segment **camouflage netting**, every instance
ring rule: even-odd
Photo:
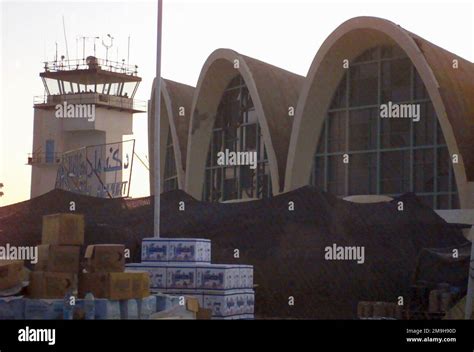
[[[227,204],[199,202],[181,191],[168,192],[162,196],[161,220],[162,237],[198,237],[212,239],[212,262],[217,263],[238,263],[255,265],[256,316],[267,318],[315,318],[326,319],[355,318],[357,303],[361,300],[375,300],[394,301],[398,295],[408,296],[419,254],[423,248],[438,248],[464,245],[466,241],[459,228],[448,224],[412,194],[407,194],[389,203],[357,204],[344,201],[313,188],[306,187],[266,200]],[[42,215],[68,211],[70,201],[76,201],[76,213],[84,213],[86,221],[85,243],[122,243],[132,250],[133,261],[140,261],[141,238],[152,236],[153,212],[152,198],[130,199],[98,199],[56,190],[28,201],[0,208],[0,245],[37,245],[41,239]],[[324,248],[335,244],[342,246],[365,246],[365,265],[347,261],[328,261],[324,259]],[[453,275],[465,275],[467,285],[467,268],[452,267]],[[398,200],[404,201],[404,211],[397,211]],[[293,201],[296,209],[292,212],[288,211],[288,201]],[[178,211],[179,201],[185,201],[185,211]],[[295,298],[295,306],[288,306],[289,295]],[[240,249],[240,258],[234,259],[234,249]]]

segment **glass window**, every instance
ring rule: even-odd
[[[401,102],[410,100],[411,74],[411,61],[407,58],[387,61],[382,62],[382,97],[381,95],[382,102],[386,102],[390,101],[395,102]]]
[[[235,199],[271,197],[271,187],[267,155],[256,113],[252,100],[241,76],[236,76],[228,85],[221,98],[217,113],[207,159],[205,184],[203,188],[203,199],[211,201],[222,201]],[[217,153],[226,149],[230,152],[256,152],[258,165],[256,170],[250,169],[249,165],[236,166],[232,165],[217,165]]]
[[[351,107],[369,105],[376,105],[378,100],[378,63],[368,63],[368,64],[353,66],[350,70],[350,91],[349,93],[350,99],[349,103]]]
[[[410,128],[412,123],[413,123],[411,119],[405,118],[382,118],[381,121],[381,136],[380,134],[382,148],[391,148],[406,147],[410,146]]]
[[[349,195],[355,195],[376,194],[376,188],[377,184],[376,175],[376,153],[358,153],[350,155],[349,170]]]
[[[357,110],[350,111],[349,116],[349,149],[352,151],[374,149],[376,148],[377,136],[377,109],[359,109]]]
[[[419,149],[414,151],[413,160],[413,173],[414,193],[425,193],[434,191],[434,153],[432,148],[427,149]]]
[[[443,133],[424,85],[417,71],[401,48],[397,46],[383,46],[368,50],[355,59],[342,79],[333,97],[318,143],[310,183],[339,196],[346,196],[352,194],[379,194],[396,195],[407,192],[416,192],[425,204],[439,208],[459,208],[459,203],[452,164]],[[379,99],[381,104],[390,101],[394,104],[418,104],[420,109],[420,119],[417,123],[410,118],[380,118]],[[348,165],[342,163],[343,153],[348,153],[351,157]],[[344,102],[349,94],[349,106]]]
[[[347,164],[344,164],[342,155],[337,155],[333,156],[328,156],[328,178],[327,187],[329,192],[337,196],[343,196],[346,194],[345,185],[345,169]]]
[[[413,122],[414,134],[414,145],[417,146],[431,145],[433,143],[434,133],[435,124],[437,123],[437,118],[433,111],[431,102],[420,104],[420,120],[417,122]]]
[[[343,111],[341,112],[333,112],[328,115],[328,152],[340,152],[346,150],[346,116],[347,112]]]
[[[437,149],[437,192],[448,192],[450,184],[449,179],[450,175],[451,159],[449,155],[448,148],[446,147],[441,147]]]
[[[331,109],[341,108],[346,107],[347,103],[347,92],[346,85],[347,77],[347,73],[345,73],[341,82],[338,86],[334,95],[333,98],[331,105]]]
[[[390,152],[385,152],[381,153],[381,178],[380,182],[381,192],[385,194],[398,194],[403,193],[409,190],[410,170],[410,155],[408,151],[392,151]]]

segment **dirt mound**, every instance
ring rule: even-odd
[[[457,246],[466,242],[459,229],[448,224],[412,194],[406,194],[389,203],[361,204],[347,202],[310,187],[306,187],[269,199],[250,202],[225,204],[200,202],[181,191],[168,192],[162,196],[161,215],[161,237],[199,237],[212,239],[212,260],[216,263],[238,263],[254,265],[257,288],[256,313],[258,317],[337,319],[356,317],[356,308],[358,300],[383,300],[394,301],[399,294],[407,297],[419,253],[424,248],[436,248]],[[36,245],[41,240],[41,217],[47,214],[68,211],[70,201],[76,202],[76,212],[86,214],[86,243],[122,243],[132,250],[133,261],[140,261],[141,238],[152,236],[153,216],[152,198],[108,200],[77,195],[63,191],[55,190],[40,197],[22,203],[0,208],[0,246],[8,242],[13,245]],[[365,250],[365,264],[358,264],[353,261],[325,261],[325,248],[334,244],[341,246],[363,246]],[[404,201],[404,211],[397,211],[397,201]],[[185,211],[180,211],[180,201],[184,201]],[[289,201],[294,203],[294,211],[289,211]],[[294,306],[288,304],[290,296],[294,298]],[[239,252],[239,258],[233,258],[236,248]]]

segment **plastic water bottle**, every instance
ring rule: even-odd
[[[95,318],[95,304],[94,297],[92,293],[88,292],[85,296],[84,303],[85,319],[88,320],[94,320]]]
[[[71,297],[72,298],[73,297],[71,293],[69,292],[65,295],[63,303],[63,319],[66,320],[71,320],[73,319],[73,315],[74,305],[70,303],[72,303]]]

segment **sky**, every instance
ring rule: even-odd
[[[164,0],[163,20],[162,77],[195,86],[205,60],[216,48],[229,48],[295,73],[305,76],[317,51],[327,36],[346,20],[359,16],[374,16],[387,19],[474,63],[474,6],[471,0],[438,2],[415,0],[354,2],[340,1],[304,1],[234,0],[202,1]],[[65,29],[70,58],[82,58],[82,44],[76,39],[83,36],[105,37],[109,33],[116,39],[108,57],[118,59],[127,58],[127,39],[131,38],[130,63],[138,65],[138,72],[143,79],[135,99],[146,100],[150,98],[152,81],[155,75],[156,45],[156,1],[75,1],[50,2],[46,1],[0,1],[0,64],[1,68],[0,89],[0,183],[4,184],[4,196],[0,198],[0,207],[29,199],[31,167],[26,165],[28,153],[31,153],[33,134],[33,97],[44,93],[39,75],[45,61],[54,59],[56,41],[59,55],[66,53],[62,20],[64,15]],[[134,118],[134,135],[137,154],[147,161],[147,126],[145,114],[136,114]],[[131,197],[147,196],[149,192],[148,170],[136,161],[131,184]],[[105,48],[97,41],[97,57],[105,57]],[[86,47],[86,56],[92,54],[92,41]]]

